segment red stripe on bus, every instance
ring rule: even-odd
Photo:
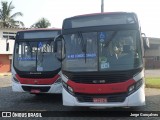
[[[58,74],[52,78],[24,78],[20,77],[17,73],[16,76],[17,80],[18,79],[21,84],[27,84],[40,85],[47,85],[52,84],[61,76]]]
[[[76,83],[70,80],[67,81],[67,83],[71,88],[72,86],[72,88],[75,93],[79,93],[94,94],[103,94],[118,93],[126,92],[128,91],[128,87],[135,83],[136,82],[132,79],[129,80],[125,81],[127,82],[116,83],[106,84],[88,84]]]

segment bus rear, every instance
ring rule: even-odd
[[[36,30],[31,30],[21,31],[17,32],[15,42],[13,58],[12,65],[12,90],[16,92],[27,92],[35,94],[44,93],[61,93],[61,79],[59,74],[60,74],[61,65],[60,61],[58,61],[53,50],[55,46],[54,45],[54,38],[60,34],[62,30],[58,29],[34,29]]]
[[[63,88],[62,92],[63,96],[63,105],[70,106],[96,106],[117,107],[140,106],[145,105],[144,80],[143,44],[140,27],[137,17],[135,13],[117,12],[119,13],[105,13],[86,15],[77,16],[65,19],[63,22],[62,35],[57,38],[62,40],[64,44],[64,48],[62,48],[62,54],[63,58],[62,65],[62,80]]]

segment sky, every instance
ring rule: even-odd
[[[14,7],[15,5],[15,10],[14,8],[13,13],[16,12],[21,12],[23,13],[23,17],[17,17],[17,19],[22,21],[25,25],[25,27],[29,27],[40,19],[40,18],[44,17],[50,21],[51,23],[51,27],[56,27],[61,28],[62,26],[63,19],[77,15],[92,13],[96,13],[101,12],[101,0],[12,0]],[[137,13],[138,16],[141,24],[142,32],[143,32],[149,37],[159,37],[160,39],[160,1],[158,0],[104,0],[104,12],[113,12],[120,11],[129,12],[133,12]],[[2,1],[6,1],[10,2],[11,0],[0,0]]]

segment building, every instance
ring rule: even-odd
[[[14,44],[14,40],[11,40],[11,38],[15,37],[15,36],[17,32],[17,31],[25,29],[26,28],[14,28],[16,27],[12,28],[11,27],[7,28],[4,28],[0,27],[0,73],[6,72],[10,72],[11,68],[12,57]],[[9,51],[6,51],[6,42],[9,42]]]
[[[150,44],[150,48],[145,51],[145,62],[146,64],[145,65],[146,69],[160,69],[160,38],[149,38]]]

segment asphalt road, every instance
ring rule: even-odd
[[[97,109],[93,109],[85,107],[66,107],[62,105],[62,96],[60,95],[49,94],[45,95],[36,96],[32,94],[26,93],[20,93],[12,92],[11,87],[11,85],[10,76],[6,77],[0,77],[0,111],[60,111],[58,112],[67,111],[73,112],[78,111],[82,112],[87,111],[94,111],[96,115],[97,114],[100,113],[96,111],[115,111],[115,117],[116,115],[116,111],[122,111],[120,112],[131,111],[142,111],[140,112],[147,111],[160,111],[160,89],[155,89],[147,88],[145,89],[146,95],[146,104],[144,107],[130,108],[117,108]],[[95,118],[89,117],[84,117],[86,118],[80,117],[77,118],[73,117],[58,117],[54,119],[57,119],[82,119],[87,119],[85,120],[92,119],[102,119],[100,120],[106,119],[103,115],[100,117],[93,117]],[[151,118],[145,117],[141,117],[138,119],[158,119],[157,117]],[[128,118],[125,117],[125,118],[116,117],[115,119],[117,120],[121,120],[128,119]],[[129,117],[129,119],[129,120],[132,119],[132,120],[137,118],[133,118]],[[107,119],[111,119],[113,118],[107,117]],[[51,118],[46,118],[49,119],[53,119]]]

